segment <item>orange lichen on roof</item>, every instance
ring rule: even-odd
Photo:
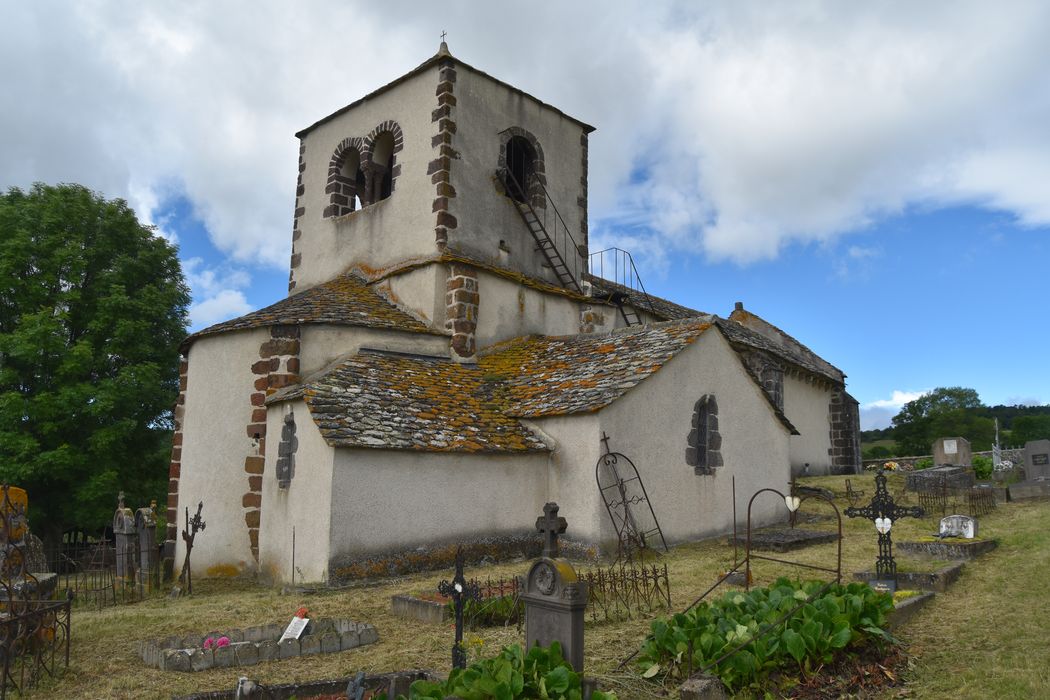
[[[501,379],[495,392],[504,401],[508,415],[523,417],[540,417],[593,411],[608,405],[654,372],[712,325],[712,317],[705,317],[622,329],[609,334],[554,337],[531,336],[491,348],[479,358],[479,366],[486,375]]]

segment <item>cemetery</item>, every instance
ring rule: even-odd
[[[564,657],[577,697],[727,697],[734,692],[767,688],[786,697],[809,697],[807,687],[845,682],[881,665],[891,675],[871,676],[871,693],[887,692],[907,678],[908,652],[924,664],[929,657],[928,635],[961,633],[953,621],[962,609],[980,605],[995,584],[1007,590],[1038,573],[1037,552],[1049,553],[1050,500],[1004,502],[980,517],[919,513],[918,494],[906,488],[908,472],[851,476],[851,488],[868,494],[852,506],[843,476],[813,477],[751,495],[753,499],[782,498],[782,522],[773,532],[816,533],[813,543],[786,551],[766,548],[760,527],[748,534],[746,499],[740,495],[738,533],[671,547],[636,551],[631,560],[595,559],[570,549],[572,559],[560,558],[559,540],[572,537],[572,516],[551,503],[536,520],[536,555],[500,562],[468,560],[460,550],[456,568],[368,579],[326,588],[265,587],[249,579],[197,577],[190,595],[184,582],[172,597],[172,581],[130,598],[63,600],[72,612],[60,640],[69,647],[68,669],[58,663],[22,691],[24,697],[52,697],[97,688],[99,697],[350,697],[348,689],[397,697],[441,697],[452,669],[537,668],[550,675]],[[857,600],[846,607],[883,620],[881,625],[897,644],[877,635],[865,642],[847,628],[845,618],[813,618],[826,629],[808,642],[800,609],[824,610],[830,600]],[[690,630],[743,613],[749,634],[700,643]],[[803,671],[791,658],[792,650],[770,651],[762,636],[815,646],[814,662]],[[738,647],[775,665],[776,671],[753,672],[740,664]],[[479,614],[486,602],[506,600],[518,613],[501,618]],[[430,614],[415,614],[397,601],[419,600],[433,605]],[[123,571],[115,585],[140,586],[137,570]],[[543,654],[528,656],[524,644],[529,638],[547,646]],[[203,521],[195,536],[201,541],[210,533]],[[993,607],[994,615],[1010,617],[1011,611]],[[453,670],[451,684],[469,677]],[[129,509],[121,502],[115,512],[122,517]]]

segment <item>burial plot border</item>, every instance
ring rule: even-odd
[[[842,518],[841,513],[831,498],[821,494],[787,495],[776,489],[767,487],[756,491],[748,501],[747,522],[744,563],[745,569],[744,586],[749,592],[751,584],[751,565],[752,559],[756,559],[768,561],[835,574],[835,583],[841,583],[842,551]],[[761,495],[766,492],[776,494],[787,507],[792,514],[796,512],[806,500],[813,498],[829,504],[835,512],[837,523],[837,554],[836,565],[835,569],[764,555],[752,553],[752,511],[755,500]]]

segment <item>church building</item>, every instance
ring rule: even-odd
[[[670,545],[732,531],[732,479],[741,506],[760,487],[786,489],[793,474],[851,473],[859,467],[858,412],[841,371],[739,303],[724,319],[646,294],[623,251],[591,252],[588,246],[588,141],[593,127],[457,59],[443,42],[438,53],[404,76],[301,130],[288,297],[268,307],[199,331],[185,339],[170,472],[167,539],[177,563],[185,556],[178,534],[185,513],[203,500],[206,526],[193,545],[195,575],[257,574],[273,582],[332,582],[425,562],[426,553],[460,544],[492,548],[528,539],[545,502],[556,501],[569,522],[568,540],[596,551],[616,552],[617,532],[595,476],[605,450],[626,454],[635,463],[665,540]],[[787,515],[783,503],[762,502],[759,517],[767,523]]]

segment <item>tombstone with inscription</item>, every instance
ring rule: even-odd
[[[129,581],[134,575],[137,544],[134,512],[129,508],[125,507],[123,490],[118,494],[118,505],[113,518],[113,529],[115,541],[115,554],[116,578],[121,581]]]
[[[967,539],[972,539],[976,537],[978,529],[977,519],[969,516],[956,514],[942,518],[940,522],[938,537],[942,538],[953,537],[957,537]]]
[[[939,438],[932,445],[934,465],[947,465],[967,467],[972,466],[972,455],[969,441],[962,437],[953,437],[949,438]]]
[[[1045,439],[1026,442],[1024,450],[1025,468],[1026,478],[1029,480],[1034,480],[1040,477],[1046,477],[1050,478],[1050,441]]]
[[[544,515],[537,520],[537,527],[545,538],[543,556],[532,565],[524,581],[524,589],[520,596],[525,608],[526,648],[538,644],[545,647],[556,641],[560,643],[564,657],[577,673],[583,673],[584,614],[588,598],[587,583],[578,579],[576,572],[568,562],[558,558],[558,535],[566,530],[566,520],[558,517],[558,506],[554,502],[544,505]]]

